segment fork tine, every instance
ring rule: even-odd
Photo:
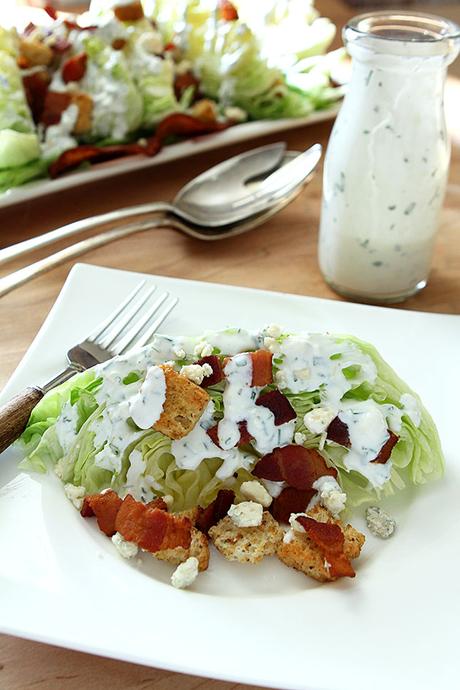
[[[179,300],[176,296],[170,303],[150,326],[148,329],[136,343],[136,347],[141,347],[149,342],[153,334],[157,331],[159,327],[163,322],[172,310],[177,304]]]
[[[122,353],[127,350],[132,342],[136,339],[136,346],[138,343],[136,337],[148,323],[168,297],[170,293],[164,292],[147,311],[141,319],[137,320],[127,333],[124,334],[119,340],[115,340],[112,350],[117,355]]]
[[[136,287],[118,307],[101,323],[97,327],[86,339],[92,342],[98,338],[101,337],[104,332],[115,320],[124,310],[128,305],[132,301],[142,288],[145,284],[146,280],[142,280]]]
[[[99,346],[105,349],[109,349],[125,328],[129,326],[135,317],[150,298],[157,286],[153,286],[146,291],[126,312],[121,314],[119,318],[115,322],[110,329],[102,339],[98,339],[94,342]]]

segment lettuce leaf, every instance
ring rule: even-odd
[[[53,464],[63,455],[62,448],[60,455],[57,451],[57,436],[55,424],[62,411],[64,404],[73,396],[78,396],[80,391],[93,387],[96,379],[94,371],[89,370],[84,372],[77,374],[66,382],[48,392],[34,408],[29,419],[26,427],[18,441],[25,453],[25,459],[20,463],[20,467],[37,471],[44,472],[49,462]],[[47,434],[46,439],[42,438],[51,427],[54,433]],[[82,422],[84,416],[82,410]]]

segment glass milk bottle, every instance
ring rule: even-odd
[[[447,67],[458,55],[460,27],[444,19],[429,15],[399,12],[382,12],[357,16],[344,28],[344,40],[353,62],[352,76],[344,102],[333,129],[325,160],[323,199],[319,245],[319,264],[325,280],[336,292],[353,299],[375,302],[400,302],[425,287],[430,267],[434,240],[445,191],[450,153],[444,118],[443,93]]]

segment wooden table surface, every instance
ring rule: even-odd
[[[321,174],[311,184],[295,202],[261,228],[239,238],[208,244],[188,238],[166,228],[144,233],[112,244],[87,254],[82,260],[88,263],[148,273],[252,287],[335,299],[339,299],[323,282],[317,263],[317,239],[321,192]],[[0,689],[9,690],[37,687],[49,690],[92,690],[109,687],[113,690],[147,689],[220,690],[245,686],[182,675],[92,656],[6,636],[0,636]],[[222,149],[146,171],[118,177],[0,211],[0,245],[5,246],[74,220],[122,206],[153,200],[170,199],[185,182],[210,166],[249,147],[253,142]],[[447,101],[449,126],[453,140],[453,151],[450,181],[428,287],[420,294],[404,303],[399,308],[458,314],[460,310],[460,124],[455,118],[460,106],[460,82],[452,78],[449,84]],[[0,329],[2,341],[0,368],[0,388],[4,385],[30,344],[56,298],[71,267],[70,262],[1,298]],[[259,140],[254,145],[285,139],[290,149],[302,149],[317,141],[326,146],[331,124],[322,124]],[[336,0],[327,0],[327,14],[340,24],[351,12]],[[48,248],[27,257],[27,261],[36,260],[50,252]],[[19,262],[5,266],[2,275],[23,265]]]

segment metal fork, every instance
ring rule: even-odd
[[[67,357],[68,365],[65,370],[41,387],[33,386],[27,388],[0,407],[0,453],[12,444],[22,433],[35,406],[48,391],[69,379],[75,374],[115,356],[124,354],[134,347],[141,347],[148,342],[178,302],[178,298],[170,296],[168,292],[164,292],[150,305],[151,298],[156,289],[156,285],[143,290],[146,281],[142,281],[127,297],[120,306],[81,342],[68,350]]]

